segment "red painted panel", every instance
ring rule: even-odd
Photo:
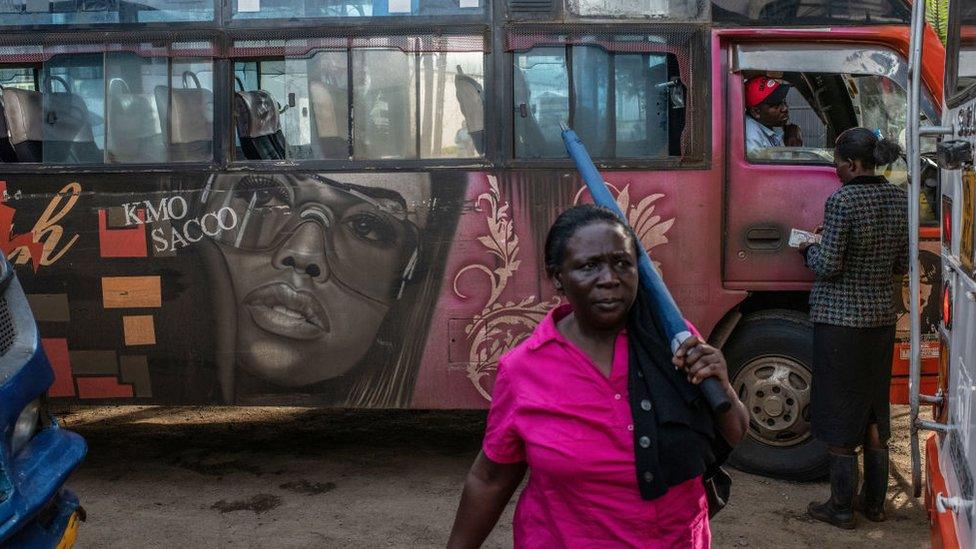
[[[54,372],[54,381],[48,392],[49,396],[54,397],[70,397],[75,395],[75,390],[72,378],[72,373],[66,339],[53,339],[42,338],[41,343],[44,351]]]
[[[134,396],[132,385],[120,384],[115,377],[76,377],[79,397],[83,399],[110,398],[130,398]]]
[[[940,469],[940,458],[936,434],[932,434],[925,443],[926,475],[925,503],[929,520],[931,545],[933,549],[958,549],[959,545],[956,534],[954,515],[950,512],[939,513],[935,506],[935,496],[940,493],[950,496],[943,476]]]
[[[889,393],[889,401],[893,404],[907,405],[909,402],[908,377],[892,377]],[[936,393],[938,386],[938,375],[923,375],[920,379],[920,390],[922,394],[932,395]]]
[[[138,224],[131,228],[109,229],[107,225],[107,209],[98,209],[100,255],[104,258],[129,257],[147,257],[147,245],[145,224]],[[141,223],[145,222],[145,210],[138,210],[137,215]]]

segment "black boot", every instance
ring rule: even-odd
[[[808,506],[808,514],[816,520],[822,521],[844,529],[852,529],[856,526],[853,511],[853,502],[858,480],[858,467],[856,454],[848,455],[829,453],[830,467],[830,480],[831,496],[826,502],[822,503],[811,502]]]
[[[873,449],[864,447],[864,480],[860,494],[855,502],[855,508],[871,521],[882,522],[886,520],[886,515],[884,509],[888,484],[889,460],[889,453],[887,449]]]

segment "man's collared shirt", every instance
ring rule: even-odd
[[[750,156],[764,149],[784,146],[783,133],[783,128],[770,128],[764,125],[751,116],[747,114],[745,115],[746,139],[746,147],[747,155]]]

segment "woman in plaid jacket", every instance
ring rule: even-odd
[[[906,274],[908,267],[907,193],[876,174],[877,167],[893,163],[901,154],[899,145],[865,128],[854,128],[841,133],[835,144],[835,165],[842,184],[826,201],[821,243],[802,247],[807,266],[817,274],[810,298],[810,316],[814,324],[814,347],[811,419],[813,435],[829,446],[831,498],[823,503],[811,503],[807,512],[814,518],[846,529],[855,527],[854,508],[871,521],[884,521],[888,471],[887,441],[890,433],[889,400],[890,375],[896,320],[892,290],[892,276]],[[855,498],[858,482],[857,447],[863,445],[864,481],[860,495]]]

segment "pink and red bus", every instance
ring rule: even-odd
[[[844,10],[825,0],[663,0],[652,2],[525,0],[236,0],[43,2],[28,0],[0,10],[0,79],[4,127],[0,128],[2,247],[19,270],[57,374],[51,397],[83,402],[426,408],[486,408],[498,357],[525,338],[558,298],[543,274],[540,245],[557,212],[588,197],[559,140],[559,122],[570,123],[583,139],[684,312],[727,355],[740,393],[751,411],[750,436],[734,456],[736,466],[759,473],[803,480],[824,473],[825,449],[810,437],[808,417],[812,328],[806,313],[811,274],[787,242],[790,229],[819,225],[825,199],[838,185],[831,159],[833,138],[847,127],[869,126],[898,139],[905,133],[909,7],[902,0],[872,0]],[[769,149],[746,155],[743,80],[762,74],[789,82],[792,118],[801,128],[804,146]],[[927,164],[932,175],[922,197],[935,259],[925,264],[924,321],[934,327],[938,317],[938,190],[935,164]],[[921,112],[933,121],[939,114],[942,54],[930,47]],[[893,399],[904,399],[907,357],[895,353]],[[893,184],[906,185],[903,162],[888,173]],[[893,281],[893,296],[906,295],[901,281]]]

